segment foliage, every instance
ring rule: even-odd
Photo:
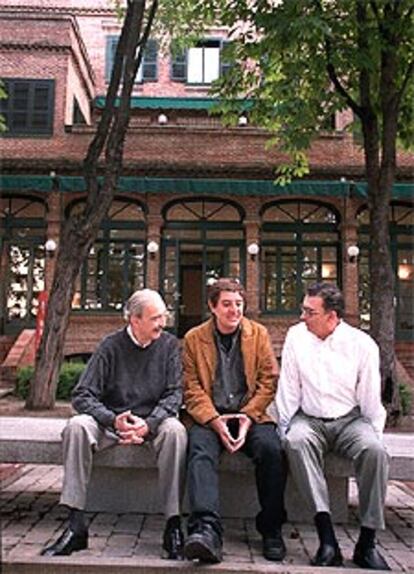
[[[399,392],[401,404],[401,410],[403,415],[405,416],[411,413],[412,402],[413,398],[411,389],[408,385],[404,383],[399,383]]]
[[[279,1],[257,0],[253,2],[246,0],[203,0],[193,2],[194,16],[202,7],[205,13],[220,15],[220,22],[230,28],[232,43],[231,53],[234,64],[226,75],[216,83],[216,94],[224,95],[233,103],[241,97],[248,97],[253,104],[250,113],[251,122],[264,127],[274,134],[273,142],[293,158],[291,176],[298,176],[306,172],[306,159],[299,153],[308,148],[312,141],[333,114],[351,107],[357,120],[365,119],[366,114],[374,114],[380,133],[384,127],[384,106],[388,105],[386,90],[395,87],[393,106],[399,106],[398,137],[407,147],[414,144],[414,85],[410,80],[413,71],[414,41],[413,0],[362,2],[358,0],[299,0]],[[387,79],[388,56],[392,56],[395,74]],[[361,90],[361,81],[366,85],[365,95]],[[284,166],[282,176],[289,172]],[[225,113],[231,113],[226,103]]]
[[[74,387],[77,383],[81,374],[85,368],[85,364],[80,362],[64,362],[61,367],[57,384],[56,398],[59,400],[70,400],[71,394]],[[17,373],[16,395],[22,399],[26,399],[28,395],[30,386],[35,370],[33,366],[27,366],[19,369]]]

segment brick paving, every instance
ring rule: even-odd
[[[10,569],[6,572],[13,572],[13,564],[20,562],[38,564],[46,559],[40,557],[40,551],[45,544],[53,540],[63,527],[67,512],[58,505],[62,476],[61,466],[41,465],[24,465],[17,474],[14,481],[9,479],[4,485],[1,496],[3,562]],[[167,561],[160,561],[160,548],[163,519],[161,515],[90,513],[90,542],[87,550],[59,559],[61,564],[73,561],[79,564],[95,563],[102,566],[115,560],[119,563],[141,565],[145,572],[150,572],[149,563],[169,565],[169,569],[188,570],[185,565]],[[267,562],[261,555],[261,539],[255,530],[253,519],[224,519],[224,565],[241,573],[245,568],[252,572],[304,572],[317,546],[317,538],[312,524],[287,523],[283,529],[288,551],[287,556],[282,566]],[[392,481],[389,486],[386,505],[387,530],[378,534],[378,544],[394,572],[414,572],[414,492],[409,484]],[[357,516],[355,483],[351,481],[350,492],[350,523],[335,526],[345,561],[345,568],[357,571],[351,561],[352,552],[359,530]],[[339,569],[329,569],[329,573],[343,571]],[[43,572],[42,567],[30,571]]]

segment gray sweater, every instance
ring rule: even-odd
[[[146,421],[150,430],[150,435],[154,435],[159,425],[165,418],[177,415],[182,402],[182,367],[178,343],[175,336],[165,332],[148,346],[144,348],[137,346],[124,328],[106,337],[100,344],[90,359],[72,395],[72,404],[77,412],[92,415],[103,427],[112,427],[117,414],[129,410]]]

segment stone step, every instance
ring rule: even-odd
[[[23,558],[19,560],[3,562],[3,574],[168,574],[192,574],[203,571],[204,567],[188,561],[177,562],[137,556],[133,558],[113,557],[105,559],[87,558],[81,558],[74,555],[66,557],[27,559]],[[327,574],[326,568],[303,565],[294,565],[282,563],[249,564],[244,562],[237,562],[225,561],[217,565],[207,565],[208,574]],[[344,567],[329,568],[329,574],[349,574],[349,564]],[[366,574],[366,570],[352,567],[352,574]]]

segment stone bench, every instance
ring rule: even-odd
[[[151,450],[145,446],[119,445],[96,454],[88,496],[87,509],[92,511],[160,513],[157,489],[157,472],[155,459]],[[0,422],[0,462],[15,463],[62,464],[61,431],[66,423],[66,419],[27,417],[1,417]],[[253,465],[243,454],[231,455],[224,453],[220,465],[221,512],[224,517],[247,517],[256,515],[258,507],[254,477]],[[329,455],[327,459],[327,472],[332,504],[332,514],[336,522],[346,522],[348,507],[348,482],[353,473],[352,463],[336,456]],[[414,480],[414,433],[389,434],[385,436],[385,443],[391,457],[390,478],[396,480]],[[306,504],[292,482],[288,480],[286,503],[289,521],[310,521],[311,517],[306,508]]]

